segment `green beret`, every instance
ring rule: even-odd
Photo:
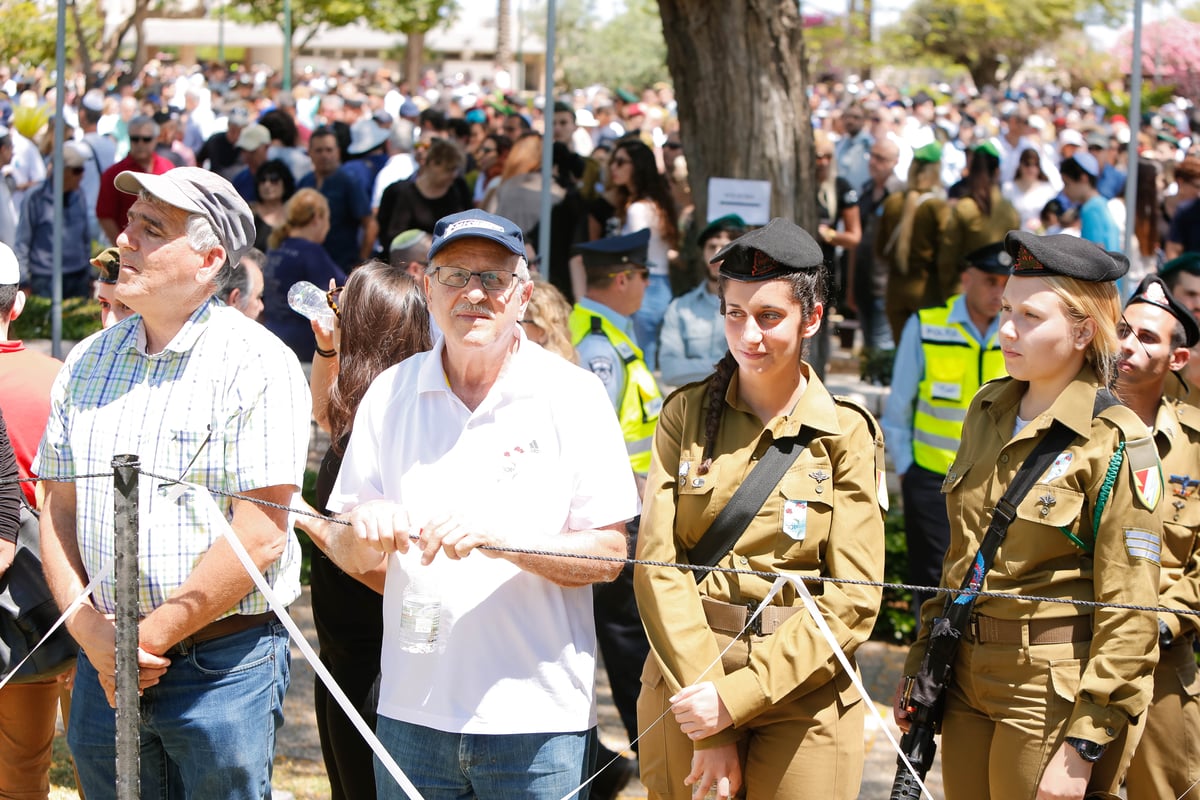
[[[918,161],[929,163],[935,163],[940,161],[942,153],[942,147],[939,142],[933,141],[915,150],[913,154],[913,158]]]
[[[1200,276],[1200,252],[1186,252],[1181,255],[1167,262],[1160,268],[1159,275],[1165,278],[1177,272],[1181,271],[1193,275]]]

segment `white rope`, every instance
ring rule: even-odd
[[[271,609],[284,625],[304,656],[348,718],[378,758],[383,766],[411,800],[423,800],[422,796],[364,720],[361,715],[325,667],[265,578],[253,562],[245,548],[219,510],[210,492],[204,487],[193,484],[177,484],[168,491],[176,497],[188,490],[196,490],[197,501],[212,506],[206,509],[198,509],[201,518],[220,519],[221,532],[254,582],[258,590],[267,599]]]
[[[794,585],[808,612],[829,644],[834,654],[851,679],[870,712],[878,717],[878,713],[863,683],[820,612],[809,590],[802,579],[789,575],[781,575],[775,581],[764,603],[768,602],[788,581]],[[926,798],[933,800],[932,796],[886,724],[881,727],[902,761],[910,772]]]
[[[91,594],[95,586],[107,577],[112,570],[115,561],[111,558],[92,579],[79,595],[67,608],[54,623],[43,637],[17,665],[0,680],[0,689],[4,688],[39,647],[43,645],[55,632],[79,607]]]

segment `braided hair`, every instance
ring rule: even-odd
[[[713,459],[713,450],[725,409],[725,396],[733,376],[737,371],[738,364],[731,351],[727,351],[714,368],[714,372],[708,379],[708,406],[705,421],[703,459],[697,470],[698,476],[709,473]],[[792,300],[800,305],[802,317],[806,320],[814,313],[817,303],[824,304],[827,290],[827,267],[823,265],[815,268],[796,272],[774,279],[790,283]],[[728,279],[722,275],[719,280],[720,312],[725,315],[724,290]]]

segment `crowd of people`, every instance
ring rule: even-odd
[[[1182,99],[1132,122],[1077,94],[1037,85],[982,95],[946,85],[908,94],[868,82],[816,84],[811,94],[818,226],[699,216],[688,191],[686,145],[671,88],[574,91],[541,105],[458,81],[406,85],[385,74],[308,75],[288,92],[263,71],[231,74],[161,64],[113,87],[71,86],[66,141],[54,144],[37,87],[0,73],[0,333],[0,406],[19,475],[46,477],[24,500],[40,512],[41,558],[53,599],[64,609],[99,575],[113,549],[113,482],[68,479],[108,470],[113,453],[138,453],[144,476],[138,673],[142,702],[142,792],[225,798],[267,797],[288,674],[287,636],[223,537],[232,530],[285,605],[300,594],[297,525],[316,543],[310,581],[322,661],[424,797],[562,797],[588,780],[591,797],[614,797],[638,771],[652,798],[858,796],[866,706],[792,587],[778,592],[765,573],[805,579],[836,644],[851,661],[880,614],[888,470],[899,479],[919,630],[895,704],[902,727],[931,636],[963,596],[975,604],[944,707],[946,797],[1115,797],[1123,781],[1132,800],[1182,795],[1200,780],[1200,746],[1172,732],[1200,726],[1194,641],[1200,612],[1199,464],[1200,152]],[[66,624],[80,647],[72,685],[58,672],[0,688],[0,769],[0,795],[44,796],[55,708],[61,702],[80,787],[88,798],[114,797],[114,581],[100,580]],[[96,296],[105,326],[58,363],[6,339],[29,294],[50,295],[55,148],[64,167],[63,296]],[[331,693],[316,687],[321,746],[334,799],[405,796]],[[883,420],[825,387],[837,332],[856,332],[872,379],[891,384]],[[596,739],[596,652],[601,654],[634,755],[608,752]],[[317,479],[316,510],[340,520],[288,515],[300,499],[312,421],[331,435]],[[330,312],[310,321],[288,307],[288,290],[300,280],[315,284]],[[1046,441],[1057,457],[1023,495],[1010,492]],[[1008,534],[994,558],[979,556],[999,508]],[[0,577],[17,540],[0,508]],[[1137,208],[1124,207],[1127,180],[1138,183]]]

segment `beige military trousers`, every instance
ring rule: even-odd
[[[1156,800],[1182,798],[1186,800],[1200,800],[1200,675],[1189,637],[1160,652],[1160,660],[1154,675],[1154,695],[1151,707],[1147,713],[1143,733],[1127,773],[1127,793],[1129,800]]]

